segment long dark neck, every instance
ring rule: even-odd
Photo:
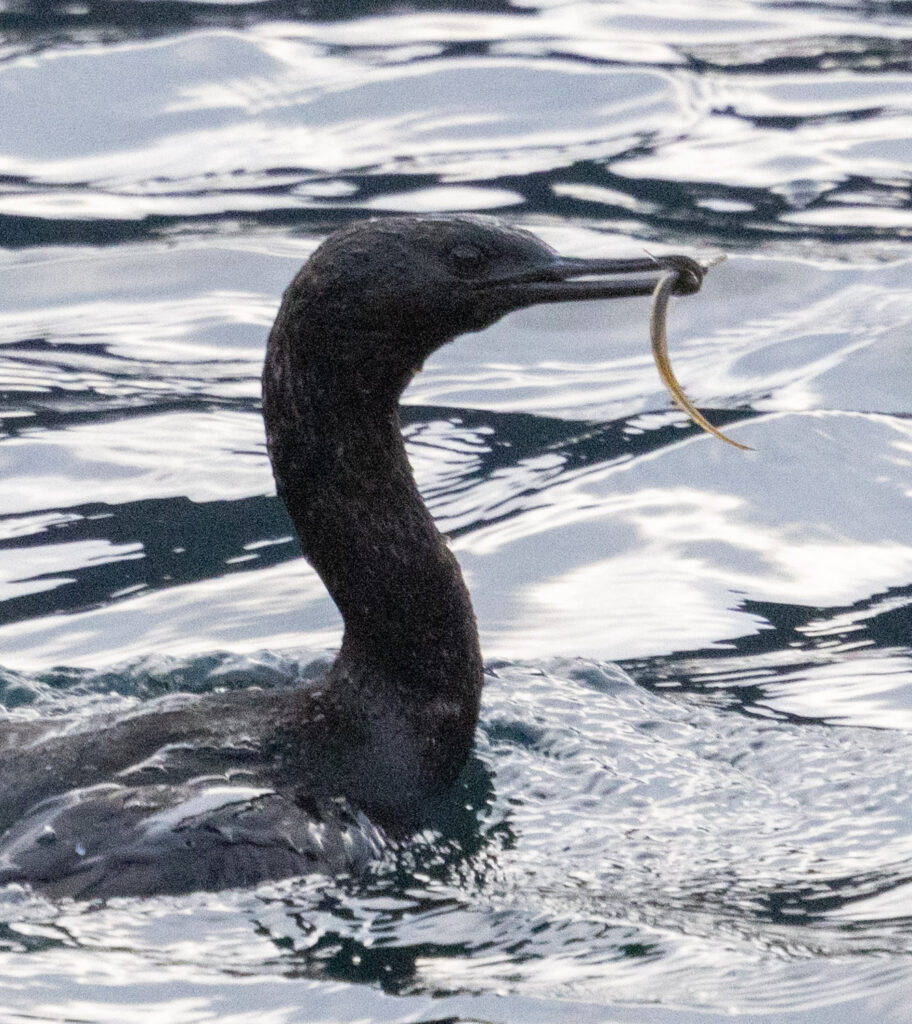
[[[264,377],[264,409],[270,455],[279,488],[300,538],[304,554],[319,574],[343,616],[346,631],[334,674],[350,700],[363,702],[368,709],[397,708],[427,748],[431,771],[446,781],[458,771],[467,756],[477,716],[483,674],[474,614],[459,566],[440,535],[416,487],[404,447],[398,416],[398,396],[405,381],[393,381],[383,390],[382,366],[332,364],[313,356],[314,344],[304,350],[277,325],[271,336]]]

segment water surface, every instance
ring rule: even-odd
[[[757,451],[744,455],[701,434],[668,404],[648,355],[646,301],[530,309],[438,353],[408,392],[404,420],[418,481],[466,570],[489,669],[475,758],[460,781],[467,811],[357,879],[296,879],[250,891],[94,905],[52,903],[17,887],[0,894],[0,1018],[11,1021],[483,1021],[702,1024],[735,1012],[753,1023],[905,1022],[912,993],[912,549],[908,527],[912,472],[912,7],[904,2],[676,4],[538,3],[30,3],[5,1],[0,6],[0,695],[8,716],[91,715],[170,693],[246,685],[287,686],[316,673],[340,639],[339,616],[301,555],[271,481],[258,405],[263,342],[283,288],[307,254],[337,224],[382,211],[473,210],[503,215],[577,256],[674,251],[727,255],[698,296],[673,302],[668,336],[678,376],[710,418]]]

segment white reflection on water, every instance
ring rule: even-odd
[[[106,541],[87,541],[68,544],[46,544],[37,549],[31,548],[21,552],[13,550],[5,553],[0,570],[0,601],[52,589],[71,580],[66,574],[68,569],[144,557],[140,543],[116,545]]]
[[[479,565],[471,556],[505,566],[493,578],[509,582],[493,590],[480,570],[476,594],[482,623],[491,631],[492,648],[505,656],[540,657],[549,649],[617,658],[692,649],[758,629],[756,614],[737,610],[745,599],[815,605],[844,605],[906,582],[912,573],[912,554],[901,515],[912,480],[912,461],[899,453],[909,431],[905,421],[840,414],[768,417],[732,431],[759,449],[750,457],[727,451],[698,437],[645,458],[552,480],[524,514],[478,529],[459,544],[471,569]],[[846,461],[839,481],[831,478],[835,451]],[[523,583],[517,564],[535,565],[535,580]],[[839,486],[840,501],[832,501],[833,488]]]
[[[0,68],[0,93],[31,100],[9,106],[0,171],[51,187],[71,180],[91,184],[76,191],[17,191],[0,196],[0,212],[47,216],[118,217],[219,212],[227,198],[211,177],[242,172],[248,189],[260,188],[270,168],[280,167],[327,173],[367,166],[477,177],[561,167],[572,153],[590,158],[614,155],[635,139],[684,128],[699,116],[701,106],[686,80],[674,81],[660,71],[593,67],[554,60],[452,59],[373,67],[316,54],[309,44],[273,46],[256,39],[255,29],[250,38],[221,33],[198,34],[143,46],[111,47],[8,62]],[[276,195],[253,192],[243,197],[244,179],[228,181],[233,209],[276,208]],[[106,117],[98,118],[96,105],[85,98],[118,97],[105,105]],[[225,80],[224,67],[243,67],[246,77]],[[156,112],[138,122],[132,113],[138,105]],[[168,194],[162,194],[161,180],[172,182]]]
[[[669,144],[653,155],[615,162],[614,167],[621,174],[635,178],[676,178],[694,182],[718,181],[720,165],[724,167],[726,184],[740,188],[779,189],[796,182],[811,183],[803,202],[808,202],[843,180],[856,175],[873,178],[897,178],[909,164],[910,117],[897,117],[889,121],[828,124],[810,123],[797,129],[765,128],[759,131],[755,125],[732,116],[702,123],[688,138]],[[862,207],[854,210],[860,224],[865,216],[877,217],[877,208]],[[904,226],[906,218],[901,211],[899,227]],[[800,216],[793,213],[787,220]]]
[[[310,650],[338,649],[342,631],[339,617],[320,580],[302,559],[294,563],[146,593],[99,609],[72,614],[35,618],[4,626],[2,631],[3,665],[12,668],[42,669],[54,665],[97,667],[136,658],[154,650],[182,656],[228,650],[249,653],[265,647],[274,650],[305,647]]]
[[[66,431],[40,432],[4,443],[6,467],[15,470],[0,499],[0,515],[46,509],[60,495],[66,495],[67,507],[94,502],[122,502],[142,497],[180,495],[199,501],[217,497],[222,499],[269,492],[274,486],[264,453],[263,426],[259,415],[216,410],[208,413],[193,412],[153,415],[71,426]]]

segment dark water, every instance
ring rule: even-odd
[[[669,335],[676,368],[693,397],[755,454],[742,454],[698,433],[670,408],[647,354],[645,301],[529,310],[439,353],[409,392],[405,419],[418,476],[469,577],[490,668],[476,758],[462,781],[470,812],[445,835],[427,833],[362,881],[294,880],[248,892],[94,905],[53,905],[20,888],[0,891],[0,1018],[4,1021],[486,1021],[699,1024],[736,1012],[752,1023],[907,1022],[912,994],[912,76],[912,4],[905,2],[558,3],[0,2],[0,696],[10,715],[93,714],[171,691],[292,683],[339,642],[338,616],[299,553],[271,485],[259,413],[258,377],[265,335],[282,289],[308,251],[335,225],[378,211],[481,210],[503,214],[575,255],[677,250],[729,254],[698,296],[673,305]]]

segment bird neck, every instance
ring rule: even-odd
[[[342,615],[345,628],[343,644],[330,680],[343,692],[345,700],[381,721],[390,709],[425,748],[424,767],[446,783],[458,772],[468,754],[477,720],[482,678],[482,665],[474,613],[458,563],[446,545],[420,495],[407,458],[398,415],[398,396],[405,382],[394,382],[383,394],[373,372],[370,381],[354,367],[335,367],[331,374],[316,360],[306,361],[274,331],[264,374],[264,409],[269,449],[279,489],[298,533],[305,556],[319,574]]]

